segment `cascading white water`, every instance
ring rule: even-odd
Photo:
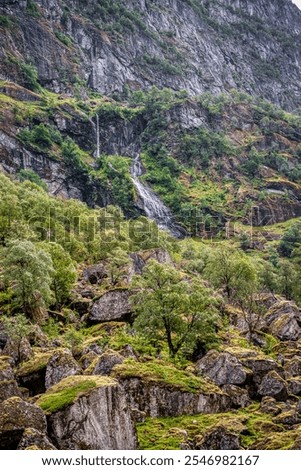
[[[100,156],[100,144],[99,127],[99,116],[100,115],[96,114],[96,141],[97,147],[96,154],[96,158],[99,158]]]
[[[143,206],[142,208],[147,216],[152,220],[156,222],[159,228],[169,231],[174,236],[177,238],[183,238],[183,233],[176,224],[173,219],[171,211],[164,204],[161,200],[150,187],[140,181],[139,178],[143,173],[143,168],[139,154],[134,159],[131,169],[132,180]]]
[[[99,116],[100,115],[96,114],[96,125],[95,123],[93,119],[94,118],[89,118],[89,121],[93,127],[95,133],[96,139],[96,153],[95,158],[97,158],[97,160],[100,156],[100,144],[99,125]]]

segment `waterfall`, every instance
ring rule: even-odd
[[[99,127],[99,116],[100,115],[96,114],[96,158],[99,158],[100,156],[100,144]]]
[[[183,228],[179,227],[174,220],[171,212],[169,208],[165,206],[161,200],[148,185],[142,183],[139,178],[143,173],[144,171],[139,154],[134,159],[131,169],[132,180],[140,199],[142,208],[147,216],[152,220],[156,222],[159,228],[169,231],[175,238],[183,238],[184,234]]]
[[[96,153],[95,158],[99,158],[100,156],[100,144],[99,125],[99,116],[100,115],[96,114],[96,125],[95,123],[93,119],[94,118],[89,118],[89,121],[93,127],[95,133],[96,139]]]

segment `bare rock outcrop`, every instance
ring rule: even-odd
[[[221,353],[212,349],[201,359],[197,362],[196,367],[197,371],[208,377],[218,385],[224,385],[228,384],[237,385],[242,385],[246,383],[249,372],[237,358],[227,352]]]
[[[50,438],[59,449],[102,450],[132,450],[137,448],[137,438],[133,419],[124,392],[118,383],[109,377],[91,376],[72,376],[64,379],[58,384],[50,388],[47,392],[39,398],[38,403],[46,412],[48,417],[48,426]]]
[[[48,362],[46,369],[45,378],[45,385],[46,389],[47,389],[59,382],[64,378],[69,376],[81,374],[81,369],[80,367],[73,357],[71,352],[67,349],[64,350],[60,350],[52,356]]]
[[[92,323],[114,321],[122,321],[127,320],[130,316],[132,311],[129,299],[132,294],[132,292],[127,289],[115,289],[105,292],[99,299],[95,301],[88,316],[88,321]]]

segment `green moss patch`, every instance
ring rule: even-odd
[[[60,382],[52,387],[38,399],[37,404],[48,414],[50,414],[61,410],[74,403],[80,397],[89,393],[94,389],[100,388],[102,387],[116,385],[117,382],[107,377],[92,376],[88,377],[78,376],[72,376],[64,379]]]
[[[50,350],[52,351],[42,352],[36,352],[34,356],[28,361],[24,362],[20,367],[17,372],[18,377],[23,377],[46,368],[47,364],[49,360],[55,352],[59,351],[57,350]]]
[[[163,361],[157,360],[152,360],[145,362],[138,362],[132,359],[127,359],[124,363],[114,367],[114,375],[119,378],[139,378],[149,382],[167,385],[168,386],[179,389],[184,392],[197,393],[221,393],[219,388],[202,378],[197,377],[189,372],[181,370]]]
[[[216,426],[223,426],[230,431],[235,432],[240,436],[241,446],[245,449],[263,449],[272,447],[257,446],[257,442],[263,442],[267,441],[267,446],[271,446],[276,443],[274,449],[278,448],[281,449],[290,447],[282,447],[292,443],[292,436],[289,437],[282,427],[278,426],[277,429],[272,421],[272,416],[258,412],[258,405],[252,405],[240,411],[217,414],[203,414],[191,416],[183,416],[171,418],[147,418],[144,423],[138,423],[137,426],[140,448],[151,450],[178,450],[181,443],[187,438],[192,441],[196,440],[205,432]],[[266,437],[270,432],[272,436]],[[283,435],[282,443],[280,442]]]

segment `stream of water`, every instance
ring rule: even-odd
[[[142,208],[147,216],[152,220],[156,222],[159,228],[169,231],[175,238],[183,238],[184,233],[175,222],[170,210],[161,200],[149,186],[141,182],[139,178],[143,173],[144,171],[139,155],[137,155],[134,159],[131,169],[132,180],[137,192],[143,207]]]

